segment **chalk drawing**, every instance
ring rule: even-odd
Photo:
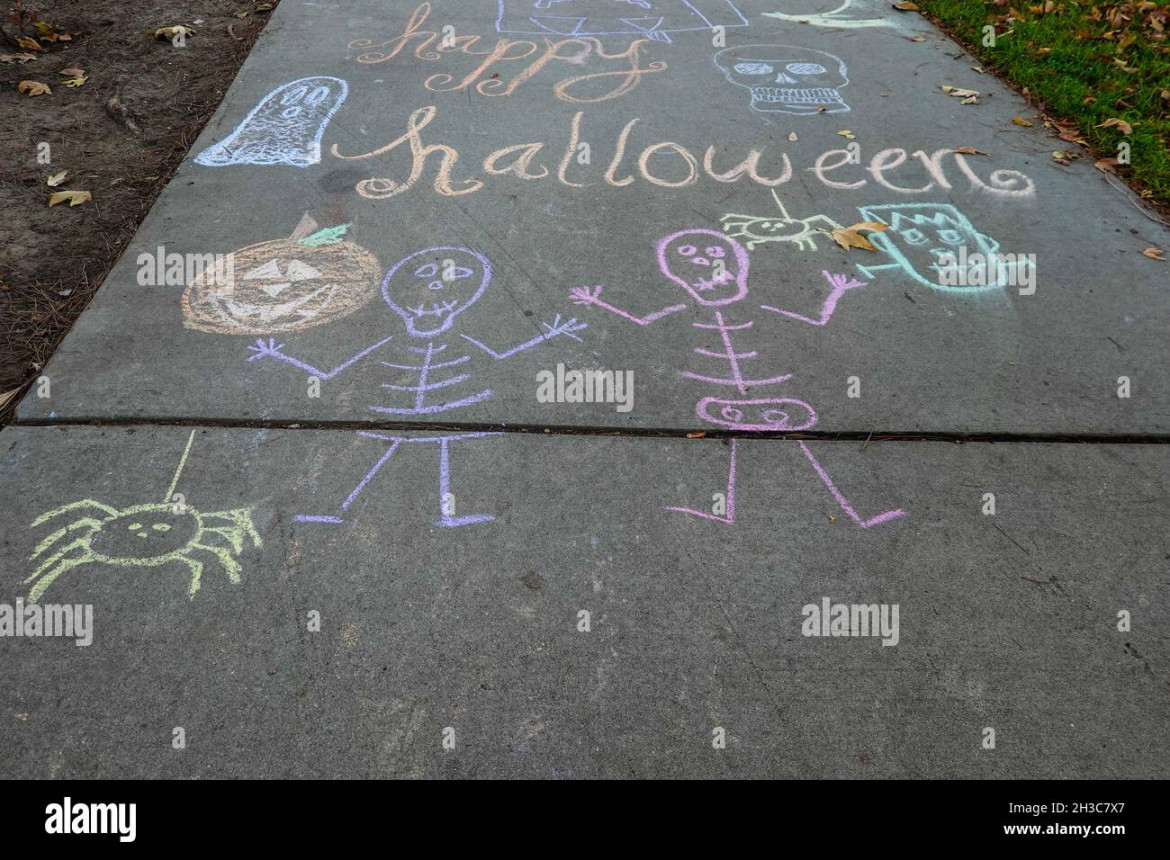
[[[797,432],[813,428],[819,416],[807,402],[786,396],[753,396],[757,390],[789,381],[792,373],[752,379],[744,373],[744,363],[758,358],[758,352],[733,343],[756,325],[754,320],[735,322],[723,315],[748,297],[749,253],[739,242],[711,229],[690,229],[671,234],[657,244],[657,259],[660,271],[670,281],[683,288],[690,300],[638,316],[601,299],[602,286],[573,288],[568,295],[572,303],[582,306],[595,306],[644,327],[673,314],[693,308],[701,319],[690,324],[705,333],[716,332],[720,348],[695,347],[694,354],[727,364],[721,375],[680,370],[685,378],[734,389],[738,397],[702,397],[695,406],[695,414],[703,421],[718,428],[746,434],[765,432]],[[842,294],[865,285],[840,274],[822,273],[833,288],[816,319],[765,305],[761,308],[810,325],[824,326],[832,319]],[[804,442],[800,448],[843,511],[859,526],[866,529],[905,515],[901,509],[886,511],[868,519],[860,516],[836,486]],[[684,506],[670,506],[665,509],[731,525],[735,520],[737,449],[735,439],[731,440],[724,512],[717,513]]]
[[[637,35],[650,40],[672,43],[672,34],[699,31],[709,31],[718,26],[729,28],[748,26],[748,21],[730,0],[498,0],[497,33],[578,36]]]
[[[874,264],[859,264],[858,268],[867,278],[881,272],[901,272],[919,283],[944,292],[982,292],[1024,282],[1023,271],[1004,272],[1004,281],[1000,280],[996,271],[986,280],[991,282],[966,286],[941,284],[941,270],[948,265],[946,257],[955,254],[960,246],[965,247],[970,255],[980,254],[986,257],[995,254],[1001,245],[998,241],[982,233],[953,205],[932,203],[866,205],[858,207],[862,220],[888,224],[890,229],[867,236],[889,262]],[[1013,266],[1028,266],[1029,262],[1022,258]]]
[[[841,5],[825,13],[812,15],[799,15],[776,12],[764,12],[763,16],[791,22],[834,29],[849,29],[879,27],[887,27],[904,30],[904,22],[895,17],[856,17],[850,15],[854,0],[844,0]]]
[[[748,250],[754,250],[757,245],[769,242],[789,242],[804,250],[817,251],[817,245],[813,237],[818,233],[826,234],[841,226],[827,216],[818,214],[803,218],[792,218],[776,193],[773,189],[771,194],[780,212],[780,216],[760,217],[729,213],[722,216],[721,223],[724,232],[730,237],[744,239]]]
[[[193,598],[200,588],[204,566],[209,562],[219,563],[233,584],[240,584],[242,568],[235,559],[249,542],[254,547],[262,547],[262,541],[253,523],[250,510],[244,508],[208,513],[174,501],[174,494],[190,453],[195,434],[193,429],[163,502],[140,504],[121,509],[90,499],[73,502],[47,512],[36,518],[30,527],[38,527],[57,517],[68,514],[79,516],[41,541],[29,557],[30,563],[43,558],[24,584],[33,583],[27,599],[35,602],[57,578],[75,568],[90,564],[121,568],[152,568],[170,565],[184,565],[191,576],[187,597]]]
[[[283,164],[302,168],[320,163],[321,141],[328,124],[348,95],[348,85],[343,79],[325,76],[315,76],[298,79],[273,90],[253,109],[228,137],[202,151],[195,160],[198,164],[211,167],[234,165],[268,165]]]
[[[347,316],[376,298],[381,268],[375,256],[360,246],[343,238],[348,225],[324,229],[300,239],[294,237],[252,245],[232,252],[232,277],[225,281],[208,270],[187,285],[181,302],[186,327],[209,333],[255,335],[301,330]]]
[[[842,113],[850,110],[839,90],[848,84],[846,63],[831,54],[807,48],[783,45],[748,45],[721,50],[714,56],[714,63],[732,84],[750,92],[750,107],[757,112],[808,115],[819,113]]]
[[[441,335],[455,332],[457,318],[483,296],[492,280],[492,266],[484,254],[462,247],[444,246],[417,251],[393,265],[382,280],[382,296],[386,305],[403,321],[406,335],[425,345],[406,345],[407,363],[380,361],[381,366],[409,374],[409,384],[382,383],[382,389],[406,395],[407,402],[370,405],[369,410],[384,416],[433,416],[492,399],[492,389],[476,385],[467,367],[473,356],[437,339]],[[362,432],[358,436],[390,443],[383,454],[335,510],[327,514],[300,514],[296,521],[340,525],[349,509],[403,444],[437,445],[439,454],[439,527],[456,527],[493,521],[489,514],[456,515],[441,503],[451,491],[450,450],[453,443],[499,435],[487,432],[408,437]],[[332,380],[393,340],[391,336],[376,342],[332,368],[321,368],[286,353],[284,343],[261,339],[247,349],[253,353],[247,360],[269,359],[286,364],[321,380]],[[561,336],[580,340],[577,333],[588,326],[574,319],[564,320],[558,314],[552,322],[544,322],[538,335],[498,351],[461,330],[457,332],[462,340],[494,360],[503,360]]]
[[[438,62],[455,53],[475,57],[476,66],[462,77],[444,72],[424,78],[423,87],[433,92],[475,92],[482,96],[496,98],[508,96],[554,63],[565,63],[577,68],[593,64],[593,58],[604,67],[617,60],[619,67],[564,78],[554,85],[553,92],[558,99],[571,103],[597,103],[620,97],[638,85],[642,75],[665,70],[668,64],[658,61],[641,65],[640,51],[649,39],[633,39],[622,51],[610,53],[598,38],[573,36],[563,39],[550,39],[548,29],[541,29],[542,42],[501,38],[488,50],[477,50],[481,37],[475,34],[441,35],[438,31],[422,29],[431,13],[431,4],[423,2],[414,10],[402,34],[396,38],[377,42],[372,39],[355,39],[347,44],[350,49],[361,52],[354,59],[360,64],[367,65],[385,62],[397,56],[413,44],[413,57],[423,61]],[[597,83],[611,84],[610,88],[598,88]],[[507,71],[522,68],[510,77]]]

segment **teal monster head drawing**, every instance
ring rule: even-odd
[[[204,565],[209,561],[219,563],[234,585],[240,582],[242,569],[234,556],[242,552],[248,542],[255,547],[263,546],[247,508],[205,513],[180,502],[145,503],[119,509],[93,499],[83,499],[49,511],[34,520],[30,527],[36,528],[66,514],[77,515],[74,519],[40,541],[31,554],[30,561],[39,561],[39,565],[24,582],[32,584],[28,599],[34,603],[59,576],[82,565],[101,565],[124,568],[153,568],[181,564],[191,576],[187,594],[191,599],[199,591]],[[171,500],[194,439],[193,431],[165,499]]]
[[[883,263],[859,265],[859,270],[869,278],[883,271],[900,270],[919,283],[940,291],[969,293],[1001,288],[1011,280],[1001,267],[993,267],[990,276],[976,279],[963,279],[959,285],[947,274],[953,274],[957,259],[972,258],[984,262],[994,259],[1000,246],[998,241],[978,231],[965,215],[951,204],[916,203],[863,206],[858,208],[864,221],[888,224],[889,230],[867,234],[867,238],[887,259]]]

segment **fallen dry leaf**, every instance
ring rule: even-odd
[[[1167,262],[1164,256],[1164,251],[1155,247],[1150,247],[1143,250],[1141,253],[1148,258],[1163,262]]]
[[[29,37],[20,37],[16,40],[18,45],[26,50],[39,52],[43,52],[43,47],[35,40]]]
[[[925,41],[926,37],[922,35],[918,35],[911,37],[906,37],[909,41],[921,43]]]
[[[1018,126],[1025,127],[1033,127],[1034,123],[1031,121],[1018,116],[1013,116],[1012,121],[1013,124]]]
[[[1078,152],[1070,150],[1063,150],[1059,151],[1053,151],[1052,156],[1053,160],[1065,166],[1070,166],[1072,161],[1080,157]]]
[[[832,230],[831,235],[834,241],[846,251],[851,247],[856,247],[863,250],[876,251],[876,247],[864,236],[858,231],[882,232],[888,230],[888,225],[878,222],[860,222],[847,227],[839,227]]]
[[[38,58],[34,55],[25,53],[19,54],[4,54],[0,55],[0,63],[8,64],[15,63],[23,64]]]
[[[855,134],[849,130],[842,130],[835,133],[838,135],[846,138],[852,140],[856,138]]]
[[[76,77],[65,80],[61,82],[65,87],[75,88],[84,85],[87,80],[85,77]]]
[[[964,146],[953,149],[953,152],[968,155],[975,155],[990,156],[991,153],[973,148],[973,147]]]
[[[903,11],[920,11],[919,6],[909,0],[901,0],[901,2],[897,2],[893,4],[893,8]]]
[[[154,33],[155,39],[164,39],[170,41],[177,36],[185,37],[193,35],[195,31],[191,28],[184,25],[175,25],[157,29]]]
[[[58,74],[67,77],[85,77],[85,73],[83,69],[75,67],[59,70]]]
[[[1117,127],[1123,134],[1129,136],[1132,132],[1132,126],[1128,123],[1117,118],[1109,118],[1102,123],[1095,126],[1095,128],[1102,128]]]
[[[15,397],[19,390],[20,389],[16,388],[0,394],[0,410],[3,410],[8,403]]]
[[[791,141],[797,141],[798,139],[797,135],[795,132],[791,132],[788,136],[788,140]]]
[[[70,207],[76,206],[92,200],[92,194],[88,191],[62,191],[54,193],[50,196],[48,205],[51,207],[64,202],[68,202]]]
[[[51,88],[47,85],[40,82],[29,80],[24,80],[18,83],[18,91],[26,94],[30,97],[52,94]]]
[[[69,171],[65,170],[51,176],[47,180],[47,185],[51,187],[58,187],[65,179]]]
[[[1119,163],[1118,158],[1103,158],[1094,163],[1094,167],[1103,172],[1117,173],[1116,167]]]
[[[688,433],[686,434],[686,438],[690,438],[692,439],[699,438],[703,438],[707,435],[705,431],[698,431],[700,432]]]

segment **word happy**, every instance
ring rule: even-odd
[[[737,183],[744,175],[757,184],[773,189],[792,180],[793,168],[787,153],[780,153],[771,178],[760,174],[763,149],[752,148],[734,167],[735,156],[716,166],[718,146],[708,145],[701,159],[680,143],[665,140],[645,146],[635,158],[629,140],[640,118],[630,119],[606,151],[612,154],[600,178],[581,158],[583,111],[578,111],[571,120],[563,153],[555,162],[542,160],[546,142],[516,143],[493,151],[482,160],[481,168],[488,177],[510,177],[526,181],[556,181],[567,187],[584,188],[600,180],[615,188],[629,187],[639,181],[663,189],[678,189],[697,184],[702,178],[721,183]],[[841,148],[822,153],[809,169],[825,187],[856,191],[871,181],[894,193],[919,194],[938,188],[950,190],[957,175],[946,167],[947,156],[972,189],[997,197],[1016,198],[1032,196],[1035,183],[1017,170],[993,170],[984,182],[960,152],[948,147],[931,153],[893,148],[875,153],[859,178],[840,171],[858,162],[855,153]],[[415,187],[425,175],[431,156],[436,156],[433,190],[441,196],[462,196],[481,191],[487,183],[471,174],[459,179],[452,175],[462,156],[453,145],[423,141],[423,133],[439,114],[436,106],[419,108],[410,115],[406,133],[386,144],[363,154],[343,155],[334,143],[331,155],[342,160],[374,159],[401,148],[411,159],[409,172],[402,178],[371,178],[358,181],[354,190],[367,199],[393,198]],[[917,185],[905,186],[893,180],[911,181],[910,172]],[[601,149],[595,140],[592,151]]]
[[[822,597],[822,605],[810,604],[803,607],[802,613],[805,617],[802,627],[802,635],[810,637],[882,637],[882,646],[897,646],[899,639],[899,604],[831,604],[830,597]]]

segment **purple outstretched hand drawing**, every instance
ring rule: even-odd
[[[756,321],[730,322],[723,311],[748,297],[749,253],[740,243],[712,229],[681,230],[662,239],[657,245],[657,260],[662,274],[687,292],[696,310],[709,311],[713,317],[691,323],[695,329],[717,332],[721,349],[693,348],[694,354],[727,363],[721,377],[681,370],[682,377],[736,389],[739,398],[702,397],[696,405],[696,415],[706,423],[739,433],[794,432],[811,429],[817,423],[817,414],[808,403],[789,397],[747,397],[749,389],[777,385],[791,379],[792,373],[757,379],[745,376],[742,363],[758,357],[758,351],[737,349],[732,338],[753,328]],[[670,305],[640,317],[601,299],[602,286],[573,288],[568,297],[579,306],[595,306],[643,327],[693,306],[686,302]],[[824,276],[832,288],[816,319],[766,305],[760,308],[806,324],[823,327],[831,320],[844,293],[864,287],[865,283],[825,271]],[[859,526],[865,529],[904,516],[905,512],[897,508],[863,519],[844,496],[803,440],[798,446],[843,511]],[[736,438],[731,438],[725,512],[717,513],[671,505],[665,509],[728,524],[734,523],[737,457]]]

